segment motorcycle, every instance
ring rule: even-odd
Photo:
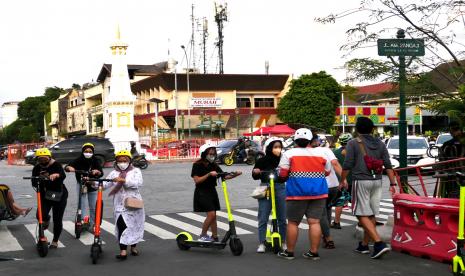
[[[247,154],[247,156],[245,160],[243,160],[239,153],[239,151],[235,148],[233,148],[230,153],[226,154],[223,158],[223,163],[228,166],[230,166],[236,163],[236,164],[245,163],[248,165],[254,165],[256,161],[257,160],[265,156],[262,152],[261,152],[251,149],[246,150]]]
[[[134,157],[132,162],[133,166],[137,167],[141,169],[146,169],[148,166],[148,162],[145,157],[145,154],[142,154]]]

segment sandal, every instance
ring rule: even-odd
[[[58,246],[54,244],[50,244],[49,247],[49,249],[57,249],[58,247]]]
[[[334,241],[330,240],[331,241],[323,240],[324,243],[323,248],[328,249],[335,249],[335,246]]]
[[[116,255],[116,259],[121,260],[122,261],[127,259],[127,255],[123,255],[120,254]]]
[[[139,256],[139,251],[135,248],[131,248],[131,255],[134,256]]]

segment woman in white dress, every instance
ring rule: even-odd
[[[143,183],[142,175],[140,169],[132,166],[131,161],[132,157],[130,152],[126,150],[121,150],[116,155],[116,160],[115,169],[106,177],[114,181],[104,183],[104,189],[111,188],[110,196],[114,196],[113,201],[114,205],[115,235],[118,239],[120,248],[120,254],[115,257],[120,260],[127,260],[127,246],[130,245],[130,254],[137,257],[139,253],[135,246],[143,239],[144,230],[145,214],[142,202],[142,198],[139,189]]]

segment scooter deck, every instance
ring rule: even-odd
[[[224,242],[211,242],[193,241],[184,241],[184,245],[185,244],[191,247],[208,248],[223,249],[225,248],[227,244]]]

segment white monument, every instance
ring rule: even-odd
[[[112,53],[112,63],[110,84],[108,97],[106,97],[104,106],[104,118],[107,131],[105,135],[115,146],[115,151],[123,149],[130,149],[130,141],[138,142],[139,138],[137,131],[134,128],[134,105],[137,97],[131,91],[126,59],[127,44],[121,41],[120,36],[120,31],[118,26],[116,37],[116,41],[110,46]]]

